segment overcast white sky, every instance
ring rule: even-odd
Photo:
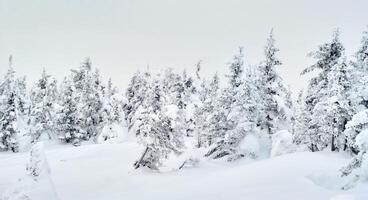
[[[132,74],[139,68],[144,68],[148,65],[155,69],[166,67],[193,69],[198,60],[203,60],[203,75],[210,75],[217,71],[222,74],[227,70],[226,65],[239,46],[244,46],[247,64],[257,64],[262,58],[263,48],[270,29],[274,28],[277,45],[281,50],[279,55],[284,64],[280,70],[282,77],[295,90],[305,85],[306,79],[298,76],[302,69],[314,61],[305,55],[329,39],[334,28],[339,27],[342,32],[342,39],[349,57],[356,50],[359,44],[362,32],[368,24],[368,0],[259,0],[255,1],[245,0],[141,0],[31,0],[0,0],[0,74],[2,77],[7,68],[8,57],[11,53],[14,58],[14,66],[19,75],[27,75],[29,81],[35,81],[44,67],[50,73],[60,79],[68,73],[71,68],[78,66],[85,57],[91,57],[93,64],[99,68],[105,77],[111,77],[120,88],[125,88]]]

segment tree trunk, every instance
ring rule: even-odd
[[[331,143],[331,151],[335,151],[336,150],[335,141],[335,136],[332,136]]]
[[[137,168],[141,167],[142,160],[143,160],[149,149],[149,147],[147,146],[144,152],[139,160],[135,162],[134,167],[135,165],[135,169],[139,169]]]

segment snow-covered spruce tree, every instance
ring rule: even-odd
[[[305,110],[306,104],[304,100],[304,91],[300,90],[296,101],[295,108],[295,120],[293,130],[293,142],[298,145],[303,144],[310,144],[306,133],[307,131],[307,126],[309,117],[307,115],[306,108]]]
[[[305,109],[306,116],[308,117],[306,126],[309,131],[306,132],[309,144],[308,143],[309,148],[313,151],[321,150],[330,145],[332,150],[338,150],[340,146],[336,144],[336,140],[344,130],[344,126],[347,120],[348,113],[346,105],[348,104],[346,94],[349,84],[347,80],[347,75],[346,64],[344,60],[344,48],[339,39],[339,32],[335,31],[331,42],[321,45],[318,50],[310,54],[313,58],[317,59],[317,62],[311,66],[302,71],[302,75],[306,74],[314,70],[319,69],[320,71],[318,75],[310,80],[305,101],[306,104]]]
[[[72,78],[74,86],[76,90],[76,94],[75,99],[78,103],[78,112],[80,112],[81,126],[84,131],[85,135],[84,134],[83,139],[87,140],[94,137],[98,134],[101,129],[102,117],[102,91],[103,87],[100,78],[99,72],[97,69],[93,72],[91,61],[87,58],[77,70],[72,70]]]
[[[142,105],[136,112],[135,117],[137,120],[136,124],[137,128],[135,128],[137,137],[145,147],[145,149],[140,158],[135,162],[134,166],[136,169],[142,167],[147,167],[157,171],[162,164],[162,160],[168,157],[171,152],[178,154],[180,153],[180,149],[183,145],[182,139],[183,135],[177,134],[178,132],[174,130],[172,120],[168,117],[163,109],[164,98],[163,94],[163,90],[159,80],[153,79],[146,91],[145,98]]]
[[[194,77],[189,74],[186,73],[186,70],[184,70],[182,78],[183,80],[183,84],[184,88],[183,95],[184,108],[181,111],[184,115],[185,124],[182,125],[186,127],[186,135],[192,137],[194,136],[195,121],[194,117],[194,113],[199,103],[198,94],[200,77],[199,74],[200,67],[200,63],[198,63],[196,67],[196,74]]]
[[[349,127],[353,126],[354,127],[361,126],[362,130],[356,138],[356,140],[354,144],[356,148],[359,152],[357,155],[355,155],[347,165],[341,169],[342,176],[351,176],[350,182],[343,187],[342,189],[349,189],[355,186],[357,183],[367,181],[368,177],[368,172],[367,174],[368,168],[368,128],[367,130],[368,118],[367,111],[366,109],[364,118],[362,118],[357,121],[352,121],[349,125]],[[365,125],[361,125],[363,124],[361,120],[365,121]]]
[[[234,118],[229,117],[229,116],[234,108],[235,104],[237,104],[240,99],[238,99],[238,94],[243,83],[243,71],[244,60],[243,48],[239,48],[239,54],[235,55],[232,62],[229,65],[230,72],[227,76],[229,80],[228,85],[221,93],[215,104],[215,108],[212,113],[209,117],[209,133],[213,133],[210,139],[212,140],[207,142],[212,146],[206,155],[215,159],[225,156],[229,155],[229,152],[227,152],[227,135],[236,128],[238,120],[234,115]]]
[[[104,141],[118,137],[118,133],[116,129],[119,126],[126,126],[125,122],[123,108],[124,103],[126,103],[124,98],[119,92],[117,88],[112,85],[111,79],[109,79],[107,87],[103,91],[103,97],[102,120],[102,126],[103,128],[99,135],[95,138],[95,142],[100,143]]]
[[[57,122],[56,126],[59,133],[59,137],[63,142],[67,143],[71,143],[76,146],[80,145],[80,144],[83,139],[85,134],[81,126],[80,112],[78,110],[78,103],[76,95],[78,95],[75,87],[72,81],[68,77],[63,80],[62,87],[60,94],[60,109],[57,114]]]
[[[207,155],[211,155],[211,157],[215,159],[227,156],[227,161],[232,161],[244,157],[256,158],[258,156],[256,152],[245,150],[240,147],[241,143],[247,135],[251,135],[257,137],[259,136],[259,132],[260,130],[258,126],[259,122],[263,119],[263,109],[264,111],[263,102],[259,100],[262,98],[260,91],[257,87],[257,75],[248,69],[245,76],[243,83],[238,86],[238,91],[234,97],[235,101],[232,106],[231,110],[227,117],[228,120],[233,122],[233,128],[228,130],[223,138],[218,140],[214,148],[210,150]]]
[[[194,131],[195,129],[195,134],[197,138],[197,146],[198,148],[211,146],[214,140],[210,127],[213,125],[210,120],[210,117],[215,109],[215,105],[218,97],[219,91],[219,78],[217,72],[208,84],[204,79],[200,87],[200,90],[198,94],[200,99],[201,104],[197,105],[194,115],[195,126]]]
[[[99,71],[96,69],[90,78],[91,84],[86,86],[85,89],[86,94],[82,100],[84,104],[81,109],[83,110],[82,115],[84,120],[83,125],[86,132],[86,139],[94,138],[99,134],[101,130],[103,125],[102,110],[103,102],[103,98],[102,94],[103,86],[100,77]]]
[[[16,152],[19,150],[18,137],[19,130],[17,126],[18,120],[17,98],[16,87],[17,86],[15,76],[15,72],[10,64],[10,66],[5,76],[3,81],[0,86],[0,113],[1,111],[0,118],[0,150],[5,151],[10,151]]]
[[[106,124],[122,123],[124,119],[123,118],[123,107],[124,101],[122,95],[119,94],[119,92],[118,88],[112,85],[112,83],[111,79],[109,79],[108,84],[104,91],[104,103],[103,107],[104,113],[104,117],[105,119],[103,120],[105,124],[108,123]]]
[[[222,90],[219,96],[214,104],[214,109],[209,117],[208,115],[208,121],[210,125],[208,128],[208,132],[212,134],[208,143],[210,145],[217,143],[221,143],[221,141],[225,139],[226,132],[235,128],[235,121],[229,120],[228,116],[236,100],[236,96],[239,90],[240,85],[244,82],[242,82],[244,59],[243,48],[239,48],[239,53],[233,57],[233,61],[229,65],[230,73],[226,76],[228,79],[228,86]],[[213,150],[212,148],[207,154],[208,157],[219,149],[215,146]]]
[[[28,98],[27,91],[26,77],[24,76],[25,77],[20,77],[16,79],[15,83],[16,85],[15,90],[17,95],[16,96],[16,100],[17,108],[19,112],[19,116],[26,119],[22,119],[25,121],[27,121],[27,119],[26,118],[29,113],[30,103]]]
[[[151,78],[151,74],[148,70],[143,73],[139,71],[135,73],[131,80],[126,92],[127,103],[125,104],[123,108],[128,126],[129,130],[133,127],[135,122],[134,119],[133,119],[139,107],[141,107],[145,98],[144,94],[145,95],[147,91],[149,84],[148,80],[152,79]]]
[[[282,79],[276,71],[276,67],[282,65],[282,63],[276,56],[279,49],[275,47],[275,41],[272,29],[271,31],[264,50],[265,60],[261,63],[260,67],[261,73],[262,89],[263,93],[262,96],[264,103],[264,107],[266,115],[265,119],[262,123],[263,128],[268,131],[269,134],[272,134],[282,129],[290,130],[291,119],[292,117],[290,93],[287,88],[284,84]]]
[[[55,107],[58,95],[57,92],[57,84],[56,80],[49,75],[43,70],[41,77],[34,86],[31,90],[30,99],[31,99],[30,118],[30,127],[31,131],[32,143],[37,142],[43,134],[47,135],[51,140],[55,133],[56,124],[55,118],[56,112]]]
[[[368,86],[367,88],[368,82],[368,31],[364,31],[363,36],[361,41],[361,45],[358,50],[355,54],[354,59],[351,63],[351,70],[350,68],[351,75],[350,80],[351,84],[351,88],[349,92],[349,99],[351,103],[352,112],[357,116],[361,116],[365,112],[364,110],[368,109]],[[356,136],[358,135],[361,130],[353,131],[348,128],[345,132],[346,142],[348,150],[354,152],[352,153],[357,153],[358,151],[354,145]],[[355,122],[357,117],[353,117],[353,119]]]
[[[355,114],[352,118],[346,125],[346,129],[344,132],[345,137],[347,141],[347,144],[346,144],[350,151],[351,151],[356,154],[360,151],[359,150],[355,143],[356,139],[356,138],[362,131],[367,130],[368,130],[368,109],[365,109]]]
[[[361,41],[361,44],[358,50],[355,54],[354,59],[351,63],[352,68],[352,75],[351,79],[352,83],[352,88],[350,92],[350,97],[353,106],[356,112],[358,112],[364,109],[368,108],[368,86],[367,88],[368,82],[368,31],[364,31]]]

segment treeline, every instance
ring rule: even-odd
[[[120,95],[111,82],[103,83],[97,70],[93,70],[90,61],[86,60],[79,68],[74,70],[59,84],[50,76],[44,72],[38,82],[27,93],[25,78],[17,78],[11,65],[0,86],[0,149],[18,151],[19,135],[29,136],[31,144],[43,137],[56,138],[63,142],[78,145],[83,141],[92,140],[100,135],[103,128],[112,124],[126,123],[130,133],[136,135],[141,144],[145,147],[141,155],[134,164],[135,168],[146,167],[158,170],[166,158],[175,155],[181,155],[191,149],[206,149],[205,157],[216,159],[222,158],[231,161],[244,157],[253,158],[261,157],[262,152],[270,152],[272,135],[282,130],[288,130],[293,136],[293,142],[312,151],[320,151],[328,148],[332,151],[347,151],[356,156],[354,161],[343,170],[345,175],[350,174],[364,162],[368,144],[368,137],[359,136],[368,128],[368,33],[364,31],[360,47],[352,58],[345,56],[345,49],[339,38],[339,31],[334,31],[331,41],[322,44],[309,55],[316,61],[302,71],[301,76],[315,70],[317,74],[310,81],[306,91],[300,91],[297,101],[292,102],[290,89],[285,85],[277,70],[282,64],[277,55],[279,50],[275,45],[273,33],[271,32],[264,48],[264,58],[256,65],[244,66],[244,53],[241,47],[228,66],[228,72],[225,78],[227,83],[223,88],[219,86],[220,77],[216,74],[211,78],[201,77],[201,63],[198,63],[193,73],[185,71],[177,72],[170,68],[154,74],[149,70],[139,71],[134,75],[124,95]]]
[[[368,33],[364,31],[360,47],[352,58],[347,58],[344,47],[339,38],[339,30],[333,33],[331,41],[321,45],[314,51],[308,55],[315,59],[315,63],[302,71],[301,76],[315,70],[317,75],[310,79],[307,91],[300,91],[296,102],[292,102],[290,92],[275,69],[282,66],[282,62],[277,58],[278,50],[275,46],[275,41],[271,32],[264,50],[264,60],[254,66],[244,66],[244,57],[242,48],[228,65],[229,71],[226,76],[227,84],[224,88],[219,88],[219,78],[216,74],[212,79],[207,80],[199,76],[200,63],[197,67],[197,73],[193,76],[189,76],[184,72],[182,76],[169,70],[153,75],[149,71],[138,73],[133,77],[126,95],[128,102],[124,109],[131,132],[136,134],[146,147],[141,157],[135,164],[136,168],[144,166],[154,169],[159,169],[162,160],[173,154],[179,155],[187,150],[187,138],[192,138],[191,142],[198,148],[207,148],[206,156],[214,159],[223,158],[230,161],[243,157],[258,158],[261,152],[255,148],[243,148],[254,144],[244,142],[245,137],[253,136],[265,151],[270,151],[271,136],[281,130],[287,130],[292,133],[294,143],[311,151],[321,151],[328,148],[332,151],[347,151],[356,156],[350,165],[343,169],[343,174],[347,175],[364,164],[365,154],[368,144],[367,137],[357,137],[368,128]],[[359,141],[355,138],[364,138]]]
[[[111,80],[103,84],[98,69],[93,69],[89,58],[77,69],[70,70],[71,72],[60,84],[44,70],[37,82],[32,85],[29,91],[26,88],[26,81],[25,77],[17,77],[12,65],[12,57],[9,58],[9,68],[4,78],[0,80],[0,150],[18,152],[20,148],[24,148],[42,139],[59,140],[66,143],[71,143],[77,146],[82,142],[92,138],[96,139],[98,135],[102,132],[102,129],[115,123],[122,123],[124,119],[122,110],[123,100],[122,95],[119,95],[117,88],[113,86]]]

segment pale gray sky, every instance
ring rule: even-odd
[[[306,79],[299,76],[300,71],[314,60],[305,56],[310,51],[316,49],[317,45],[329,40],[334,28],[339,27],[342,32],[342,40],[349,56],[356,50],[359,44],[362,32],[368,24],[368,0],[260,0],[255,1],[245,0],[127,0],[22,0],[0,0],[0,73],[2,77],[7,68],[8,57],[11,53],[14,58],[14,66],[19,75],[27,75],[29,81],[34,81],[40,74],[44,66],[50,73],[59,79],[68,73],[71,68],[78,66],[85,57],[91,57],[94,65],[99,68],[105,77],[111,77],[120,88],[125,88],[132,74],[139,68],[144,68],[148,65],[156,69],[166,67],[194,69],[196,61],[203,60],[203,75],[209,75],[217,71],[222,74],[227,70],[226,64],[239,47],[244,45],[247,64],[257,64],[262,58],[263,48],[270,29],[274,28],[275,37],[280,51],[279,55],[284,64],[280,70],[281,75],[295,90],[305,85]]]

